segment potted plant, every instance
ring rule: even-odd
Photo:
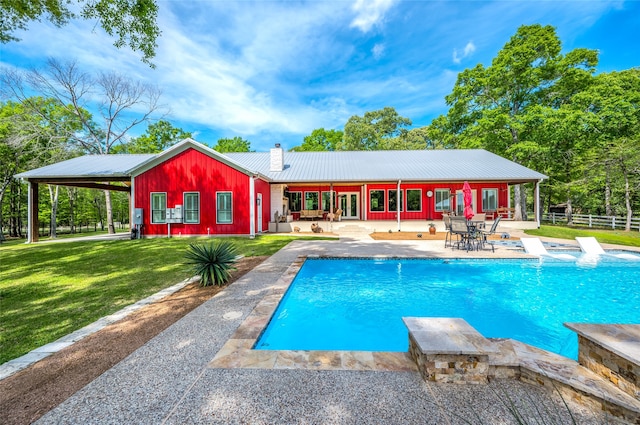
[[[429,223],[429,232],[431,235],[435,235],[436,233],[436,228],[434,223]]]

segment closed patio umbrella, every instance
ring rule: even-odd
[[[468,181],[465,181],[463,185],[463,191],[464,211],[464,215],[467,220],[470,220],[474,215],[472,204],[472,191]]]

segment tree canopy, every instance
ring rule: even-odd
[[[347,122],[344,129],[344,136],[341,142],[337,147],[341,150],[370,150],[385,149],[385,143],[390,139],[399,137],[406,126],[410,126],[412,122],[409,118],[401,117],[393,107],[386,107],[382,109],[365,113],[363,116],[353,115]]]
[[[251,145],[249,141],[245,140],[238,136],[231,138],[223,138],[219,139],[213,149],[221,153],[232,152],[251,152]]]
[[[327,130],[323,128],[319,128],[312,131],[311,135],[307,136],[303,139],[303,143],[299,146],[293,147],[290,151],[334,151],[342,141],[344,134],[341,130]]]
[[[150,124],[144,134],[120,145],[114,146],[113,153],[127,153],[131,154],[152,153],[159,153],[172,146],[183,139],[192,137],[191,133],[175,127],[169,122],[165,120],[159,120],[158,122]]]
[[[161,34],[156,22],[158,10],[158,6],[155,0],[3,0],[0,4],[0,42],[5,43],[18,40],[14,34],[17,29],[27,29],[29,23],[33,21],[39,21],[45,18],[58,27],[65,25],[72,19],[80,18],[90,20],[96,20],[109,36],[116,37],[114,44],[118,49],[127,46],[134,50],[142,53],[142,61],[153,67],[152,60],[155,55],[157,44],[156,40]]]

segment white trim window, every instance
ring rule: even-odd
[[[398,208],[397,199],[397,189],[392,189],[388,190],[388,211],[391,212],[397,212]],[[403,192],[404,191],[400,190],[400,211],[404,211],[403,204]]]
[[[184,199],[183,222],[186,224],[199,224],[200,220],[200,203],[199,192],[185,192],[183,195]]]
[[[166,223],[166,211],[167,205],[166,196],[166,192],[158,193],[154,193],[152,192],[150,197],[151,205],[151,224],[162,224]]]
[[[303,209],[310,210],[318,210],[319,208],[319,192],[315,191],[308,191],[310,192],[305,192],[305,208]]]
[[[297,191],[293,192],[289,192],[289,210],[292,212],[300,212],[302,208],[302,192],[300,191]]]
[[[370,202],[370,211],[375,212],[385,212],[385,191],[381,189],[373,189],[375,190],[370,190],[369,194]]]
[[[498,189],[482,189],[482,211],[496,211],[498,207]]]
[[[217,224],[230,224],[233,222],[232,199],[232,192],[216,192],[216,220]]]
[[[406,189],[407,194],[407,198],[406,202],[407,204],[407,212],[418,212],[422,211],[422,196],[421,198],[422,192],[420,189]]]
[[[450,194],[450,189],[435,189],[435,211],[441,212],[444,211],[451,211]]]

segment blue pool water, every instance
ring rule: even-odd
[[[407,351],[408,334],[401,317],[461,317],[486,337],[512,338],[572,358],[577,358],[577,338],[573,332],[563,327],[562,322],[619,323],[640,323],[640,261],[604,260],[582,264],[555,260],[395,259],[308,259],[284,296],[269,325],[256,345],[256,349],[295,350]]]

